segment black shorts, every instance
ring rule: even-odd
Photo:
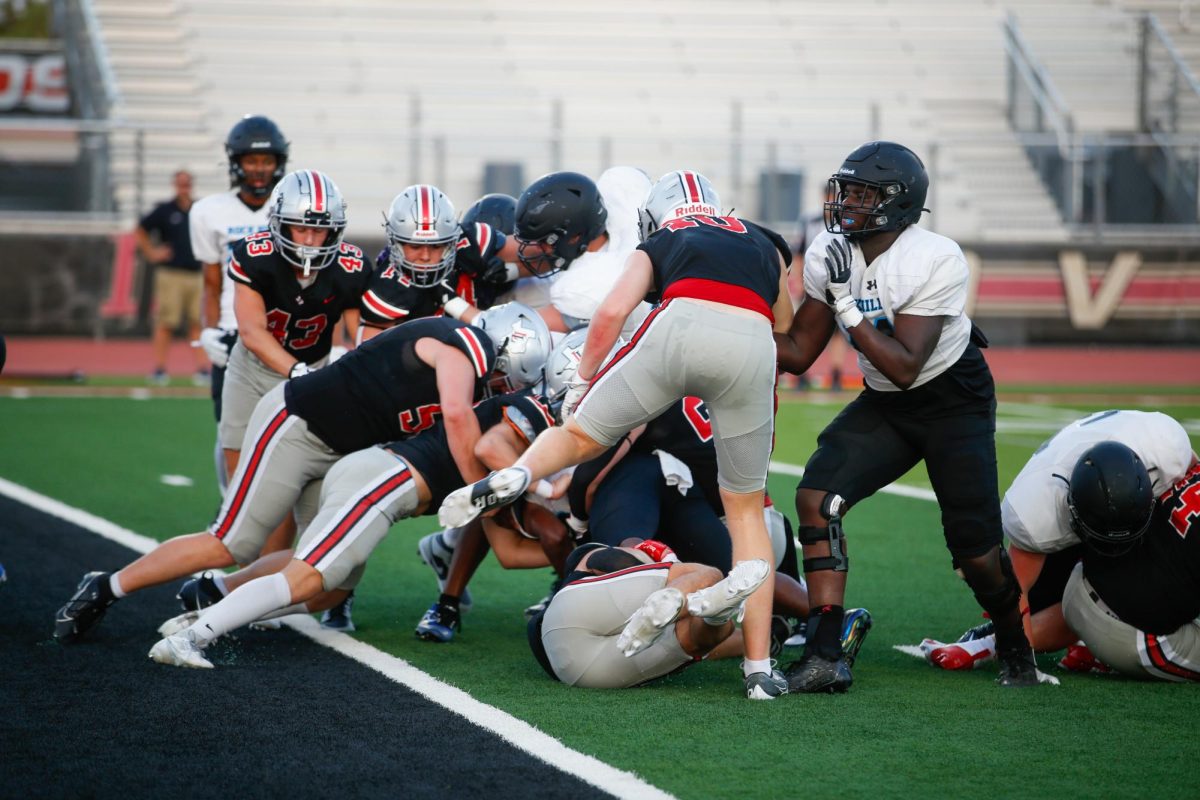
[[[808,462],[798,488],[838,493],[851,506],[901,477],[923,459],[939,504],[947,546],[955,556],[966,558],[981,555],[1002,542],[995,442],[996,389],[981,351],[973,343],[949,370],[918,388],[897,392],[882,392],[867,388],[820,433],[817,449]]]

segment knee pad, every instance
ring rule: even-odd
[[[995,620],[1016,608],[1019,602],[1021,591],[1006,550],[1001,547],[997,547],[980,556],[970,558],[956,557],[966,581],[971,588],[980,606]],[[999,563],[999,582],[992,568]]]

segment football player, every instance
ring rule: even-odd
[[[274,187],[285,174],[290,144],[275,123],[267,117],[246,115],[233,126],[226,137],[225,146],[231,190],[197,200],[189,214],[189,226],[193,255],[201,262],[204,279],[203,325],[199,341],[213,366],[211,373],[211,393],[216,421],[220,421],[224,374],[228,356],[237,336],[233,282],[225,278],[234,243],[248,235],[268,230],[268,199]],[[229,477],[219,438],[215,446],[218,481],[223,490]]]
[[[1111,410],[1092,414],[1067,425],[1039,447],[1014,480],[1001,501],[1001,516],[1004,533],[1008,538],[1013,567],[1022,590],[1022,607],[1028,637],[1036,650],[1047,652],[1069,648],[1062,666],[1090,669],[1094,664],[1086,649],[1074,644],[1079,637],[1067,625],[1062,613],[1063,594],[1067,581],[1083,553],[1077,513],[1086,513],[1085,504],[1072,511],[1070,477],[1083,454],[1103,442],[1116,442],[1132,451],[1147,471],[1153,496],[1160,496],[1197,463],[1187,432],[1168,414],[1130,410]],[[991,658],[995,651],[995,638],[987,623],[966,633],[957,643],[923,648],[932,664],[949,669],[970,668]],[[1092,528],[1106,531],[1109,525],[1096,524]]]
[[[545,432],[514,466],[449,495],[439,514],[444,524],[462,525],[480,513],[515,501],[531,484],[567,466],[591,459],[618,442],[626,433],[690,394],[707,402],[714,426],[721,497],[733,543],[734,571],[739,562],[772,558],[763,516],[764,490],[773,433],[775,368],[772,330],[787,331],[793,311],[786,289],[786,270],[791,251],[782,237],[745,220],[721,215],[718,196],[708,180],[694,171],[670,172],[656,183],[639,210],[643,241],[629,258],[625,271],[594,315],[576,379],[564,402],[565,425]],[[769,700],[785,692],[783,677],[769,665],[772,577],[771,570],[748,601],[745,622],[746,659],[743,665],[748,698]],[[631,312],[653,292],[662,301],[607,366],[599,369]]]
[[[464,474],[483,472],[484,464],[475,461],[467,471],[453,452],[444,420],[415,437],[355,452],[340,459],[326,474],[321,492],[320,510],[304,533],[290,562],[279,572],[255,578],[232,590],[223,600],[203,610],[189,627],[174,632],[171,628],[187,620],[188,614],[177,618],[163,627],[164,638],[148,653],[154,661],[178,666],[212,668],[202,651],[219,636],[258,619],[321,610],[320,595],[353,590],[362,576],[367,558],[397,520],[422,515],[438,505],[445,494],[464,484]],[[470,444],[474,449],[504,453],[523,450],[528,443],[524,429],[536,435],[552,421],[543,400],[526,394],[508,394],[487,399],[472,409],[479,429],[487,432]]]
[[[203,570],[250,563],[257,558],[269,533],[294,509],[299,527],[311,519],[317,482],[340,457],[376,444],[409,437],[433,426],[439,416],[446,422],[449,451],[467,478],[481,473],[473,454],[473,443],[479,436],[478,421],[470,408],[485,395],[495,368],[510,363],[506,348],[529,348],[542,331],[529,323],[537,314],[529,310],[508,330],[493,328],[491,336],[478,328],[447,318],[420,320],[389,330],[325,368],[282,383],[267,393],[253,411],[243,448],[248,454],[240,462],[216,518],[206,531],[171,539],[116,573],[88,572],[72,598],[57,613],[55,636],[64,643],[75,642],[102,618],[107,608],[123,595]],[[222,576],[216,575],[204,591],[209,600],[224,593]]]
[[[844,692],[853,682],[838,641],[848,565],[842,523],[848,509],[924,460],[940,505],[946,544],[977,600],[995,624],[1002,686],[1027,686],[1039,681],[1019,609],[1020,588],[1003,545],[994,437],[996,401],[993,380],[980,348],[987,344],[964,313],[969,273],[961,249],[951,240],[918,227],[928,188],[928,176],[919,158],[910,149],[891,142],[870,142],[854,150],[830,179],[825,210],[826,230],[807,249],[804,268],[805,295],[787,334],[777,337],[780,367],[795,374],[808,370],[838,328],[856,350],[867,388],[821,432],[796,494],[805,572],[813,609],[808,621],[804,656],[787,670],[791,692]]]

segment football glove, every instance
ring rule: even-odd
[[[842,324],[847,328],[851,328],[862,322],[864,318],[850,290],[850,281],[852,258],[852,251],[849,243],[842,237],[837,237],[826,246],[826,254],[824,261],[829,280],[826,296]]]
[[[206,355],[214,367],[224,368],[227,364],[232,345],[227,343],[228,332],[218,328],[204,328],[199,335],[198,343],[204,350]]]

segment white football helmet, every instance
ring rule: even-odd
[[[719,196],[709,180],[696,171],[678,170],[664,175],[653,185],[638,211],[640,240],[644,241],[667,221],[681,217],[698,214],[717,217],[721,216]]]
[[[588,327],[582,327],[568,333],[554,347],[546,363],[543,395],[552,405],[557,403],[566,392],[568,382],[575,378],[582,356],[587,337]]]
[[[282,257],[295,267],[302,268],[307,276],[311,270],[321,270],[333,262],[340,248],[347,222],[345,201],[338,187],[325,174],[312,170],[300,170],[285,175],[275,187],[268,201],[269,229]],[[324,228],[329,231],[323,244],[318,246],[302,246],[291,238],[289,226],[298,226]]]
[[[485,331],[494,343],[497,352],[495,374],[501,380],[492,386],[496,392],[509,392],[537,384],[543,379],[544,368],[552,346],[551,334],[546,324],[539,314],[531,308],[518,302],[511,302],[482,311],[473,324]]]
[[[456,248],[461,232],[453,204],[445,194],[432,185],[420,184],[408,187],[395,197],[385,215],[384,225],[389,245],[391,264],[401,270],[413,285],[420,287],[434,286],[448,276],[455,263]],[[405,259],[403,244],[414,245],[429,245],[442,248],[440,259],[431,264],[419,264]]]

